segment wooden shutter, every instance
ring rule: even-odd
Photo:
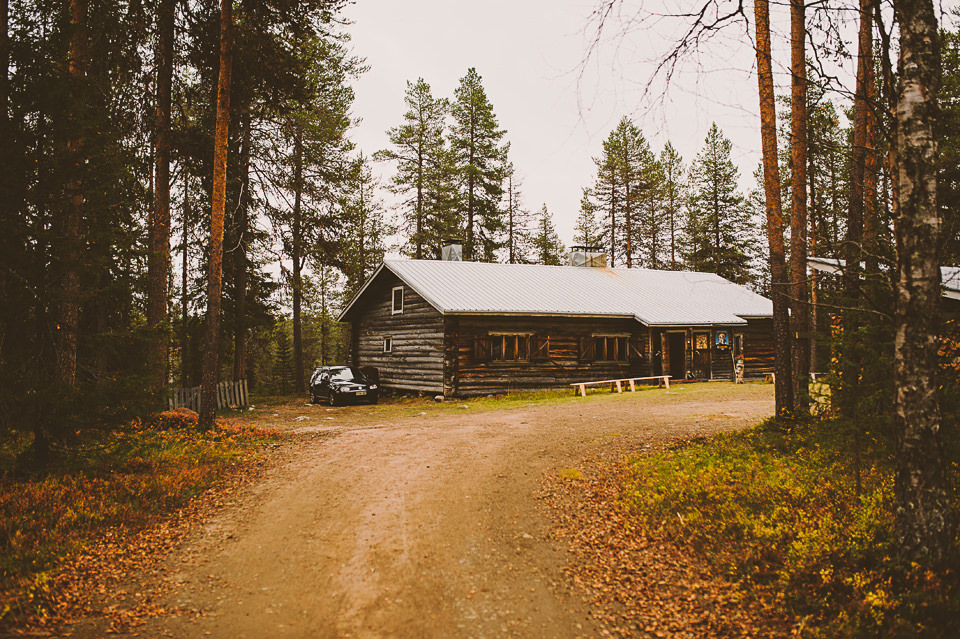
[[[628,340],[628,359],[633,360],[641,360],[646,358],[641,337],[636,336]]]
[[[474,341],[474,360],[481,362],[486,362],[492,360],[493,350],[493,346],[491,338],[487,337],[477,337]]]
[[[530,356],[530,360],[544,360],[549,359],[549,336],[538,335],[530,338],[531,349]]]
[[[580,337],[580,342],[579,359],[582,361],[595,361],[596,357],[596,339],[592,336]]]

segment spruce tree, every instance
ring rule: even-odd
[[[536,232],[532,239],[537,263],[547,265],[562,265],[564,256],[565,248],[556,231],[552,215],[544,203],[537,217]]]
[[[573,244],[579,246],[596,247],[600,247],[602,242],[602,232],[599,224],[596,218],[596,206],[593,201],[591,190],[583,187],[580,208],[574,229]]]
[[[689,179],[690,189],[685,236],[685,257],[688,267],[696,271],[712,272],[737,283],[751,282],[750,261],[756,242],[756,231],[751,221],[744,197],[738,192],[738,170],[731,160],[732,144],[723,135],[717,125],[713,122],[701,149],[690,170]]]
[[[506,132],[499,125],[481,82],[481,76],[471,67],[455,91],[455,99],[452,104],[453,124],[450,135],[450,141],[454,164],[459,181],[459,205],[465,216],[464,258],[494,262],[496,250],[503,245],[504,217],[500,204],[502,199],[508,146],[502,142]]]

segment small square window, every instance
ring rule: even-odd
[[[402,286],[392,288],[392,314],[399,314],[403,312],[404,291]]]
[[[392,337],[383,337],[383,353],[392,353]]]

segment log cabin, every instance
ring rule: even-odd
[[[376,367],[383,388],[455,397],[463,397],[567,386],[576,382],[669,374],[674,379],[733,380],[736,359],[743,356],[746,377],[760,377],[773,370],[772,306],[770,300],[712,273],[607,268],[594,256],[571,260],[584,266],[554,266],[468,262],[452,260],[384,260],[345,307],[338,320],[351,323],[350,357],[352,365]]]

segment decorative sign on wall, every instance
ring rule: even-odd
[[[717,331],[715,341],[717,348],[724,349],[729,348],[730,342],[729,333],[726,331]]]

